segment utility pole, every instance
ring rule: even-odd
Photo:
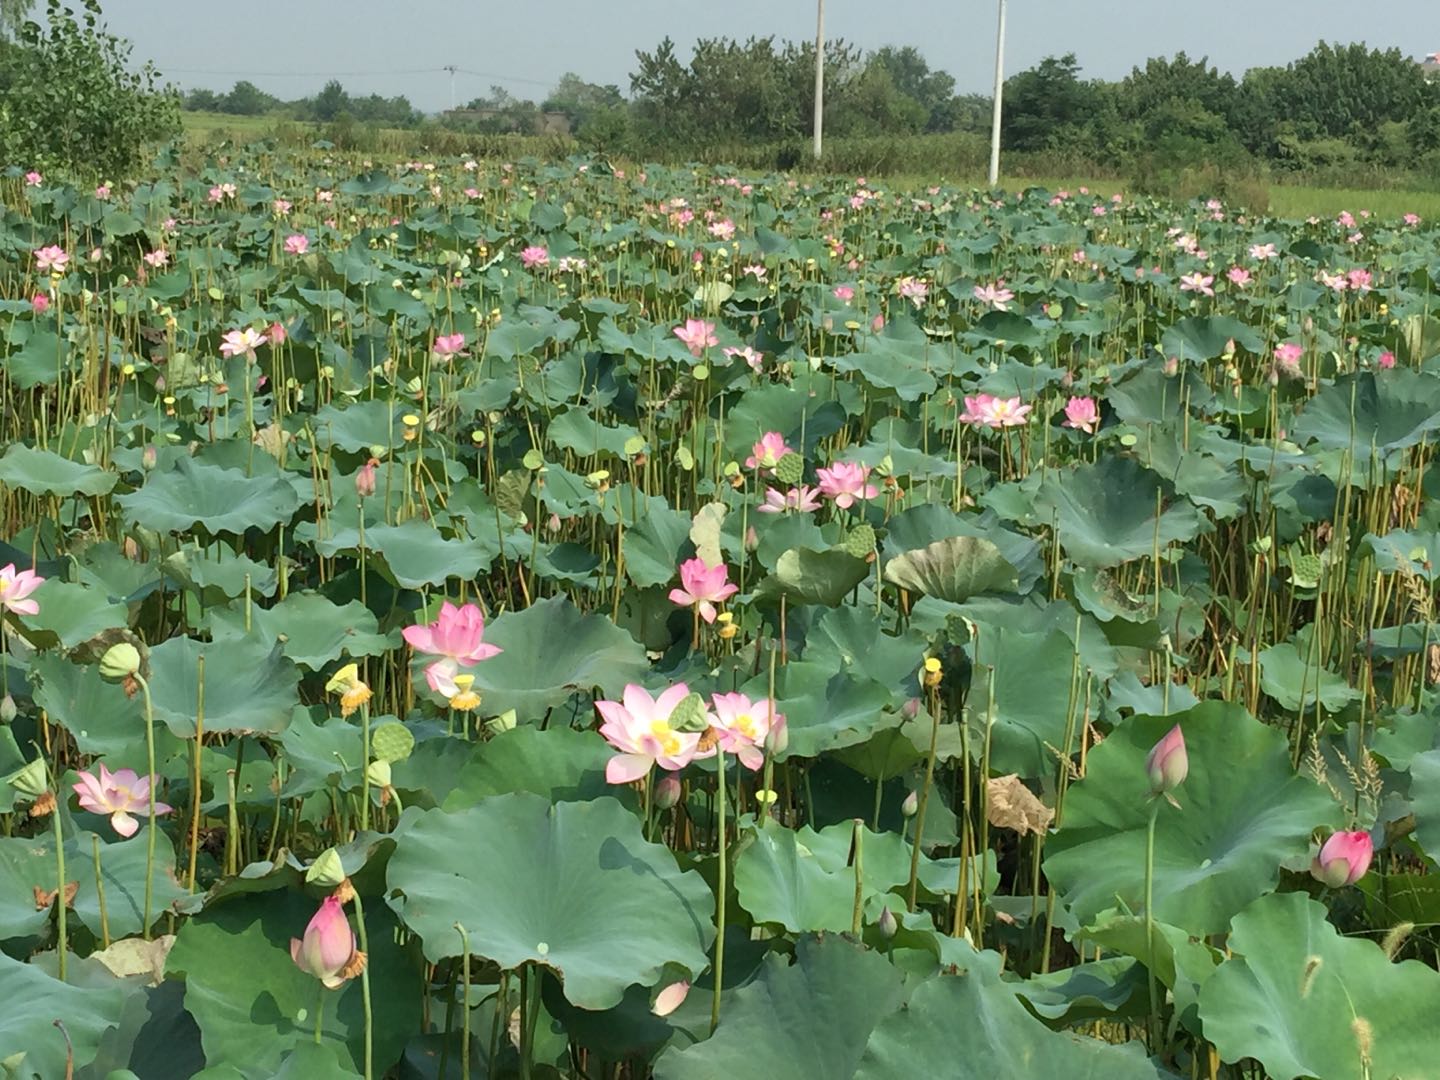
[[[817,18],[813,131],[813,153],[815,160],[819,161],[822,155],[823,105],[824,89],[824,10],[825,0],[817,0]]]
[[[450,73],[450,111],[453,112],[456,106],[455,95],[455,78],[457,70],[457,65],[447,65],[441,69]]]
[[[991,150],[988,177],[988,184],[992,189],[998,184],[999,174],[1003,88],[1004,76],[1004,49],[1007,0],[998,0],[998,22],[992,119]]]

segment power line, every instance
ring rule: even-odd
[[[547,87],[553,86],[556,80],[540,80],[532,78],[493,73],[482,72],[451,65],[436,68],[389,70],[366,70],[319,72],[293,71],[252,71],[182,68],[156,63],[156,67],[164,74],[188,74],[246,78],[369,78],[457,73],[477,78]]]

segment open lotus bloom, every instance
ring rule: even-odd
[[[617,784],[630,783],[645,777],[655,765],[668,770],[679,770],[696,757],[701,737],[700,731],[678,731],[671,726],[671,717],[676,708],[691,692],[686,684],[680,683],[670,687],[654,698],[643,688],[631,683],[624,688],[621,702],[598,700],[595,705],[603,720],[599,733],[620,752],[606,763],[606,782]]]
[[[300,969],[318,979],[329,989],[335,989],[342,985],[348,977],[345,972],[356,955],[356,940],[340,901],[334,896],[329,896],[322,903],[320,908],[308,924],[301,939],[291,939],[290,950],[293,961]]]
[[[35,615],[40,611],[38,601],[28,598],[45,581],[32,570],[17,571],[15,565],[11,563],[0,569],[0,607],[15,614]]]
[[[404,638],[416,651],[438,657],[448,657],[462,666],[469,666],[499,654],[502,649],[483,642],[485,623],[483,612],[475,603],[458,607],[445,600],[435,622],[407,627],[403,630]]]
[[[110,815],[111,825],[119,836],[129,838],[138,830],[139,822],[134,815],[148,816],[152,777],[141,778],[131,769],[121,769],[112,773],[101,762],[98,777],[86,771],[78,771],[79,782],[72,786],[81,807],[89,812]],[[170,813],[172,809],[169,805],[156,801],[155,812],[157,816]]]
[[[776,712],[770,699],[752,700],[740,692],[713,695],[714,716],[710,725],[718,736],[718,744],[722,752],[734,753],[744,766],[753,771],[758,769],[764,761],[764,749],[771,743],[772,732],[784,731],[784,715]]]
[[[714,567],[708,566],[703,559],[695,558],[686,561],[680,565],[681,588],[670,590],[669,599],[680,606],[696,606],[700,615],[707,623],[714,623],[717,613],[715,604],[723,601],[738,591],[738,587],[728,582],[728,567],[723,563]]]

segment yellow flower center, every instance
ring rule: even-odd
[[[653,720],[651,726],[651,733],[657,739],[664,754],[673,756],[681,750],[681,742],[678,735],[665,720]]]
[[[747,738],[753,740],[755,736],[755,724],[753,716],[747,712],[738,714],[735,718],[734,723],[734,728]]]

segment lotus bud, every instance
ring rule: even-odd
[[[669,810],[679,803],[681,795],[681,783],[674,775],[668,775],[659,780],[655,786],[653,796],[653,803],[658,810]]]
[[[103,655],[100,662],[100,672],[105,678],[117,680],[124,679],[135,674],[140,670],[141,662],[140,654],[134,645],[127,642],[121,642],[110,647]]]
[[[914,816],[918,811],[918,793],[912,790],[903,801],[901,807],[901,812],[902,816],[908,819]]]
[[[879,934],[887,941],[893,939],[898,929],[898,922],[892,909],[886,905],[876,923]]]
[[[18,792],[33,799],[38,798],[48,791],[48,772],[44,758],[36,758],[6,778],[6,782]]]
[[[158,460],[158,452],[157,447],[152,444],[146,446],[142,452],[142,467],[147,471],[152,470],[156,467]]]
[[[346,875],[338,851],[332,846],[320,854],[306,871],[305,880],[307,884],[314,884],[333,889],[345,879]]]
[[[354,481],[357,494],[362,498],[374,495],[376,490],[376,476],[375,476],[377,460],[372,456],[355,474]]]
[[[385,760],[376,760],[371,762],[367,768],[366,773],[370,784],[382,788],[388,788],[392,786],[392,774],[390,762]]]
[[[0,723],[7,724],[11,723],[17,716],[18,710],[12,695],[6,693],[0,700]]]
[[[913,721],[920,715],[922,704],[919,698],[911,697],[905,702],[901,709],[901,714],[905,721]]]
[[[329,989],[336,989],[346,981],[345,970],[350,966],[356,952],[354,934],[350,927],[342,906],[337,898],[331,896],[326,898],[307,926],[302,939],[291,939],[291,958],[301,970],[317,978]]]
[[[747,527],[744,537],[744,547],[747,553],[753,553],[759,547],[759,538],[754,526]]]
[[[788,725],[784,715],[774,711],[772,706],[769,731],[766,740],[766,751],[773,756],[784,753],[788,746]]]
[[[1145,766],[1152,795],[1166,794],[1184,782],[1188,773],[1188,757],[1181,727],[1177,724],[1153,747],[1146,759]]]
[[[1336,831],[1326,841],[1312,863],[1311,872],[1315,878],[1330,888],[1337,888],[1352,885],[1362,877],[1368,869],[1373,853],[1372,839],[1366,831]]]
[[[651,1007],[652,1014],[658,1017],[667,1016],[682,1004],[689,992],[691,984],[687,981],[682,981],[671,984],[658,993]]]

